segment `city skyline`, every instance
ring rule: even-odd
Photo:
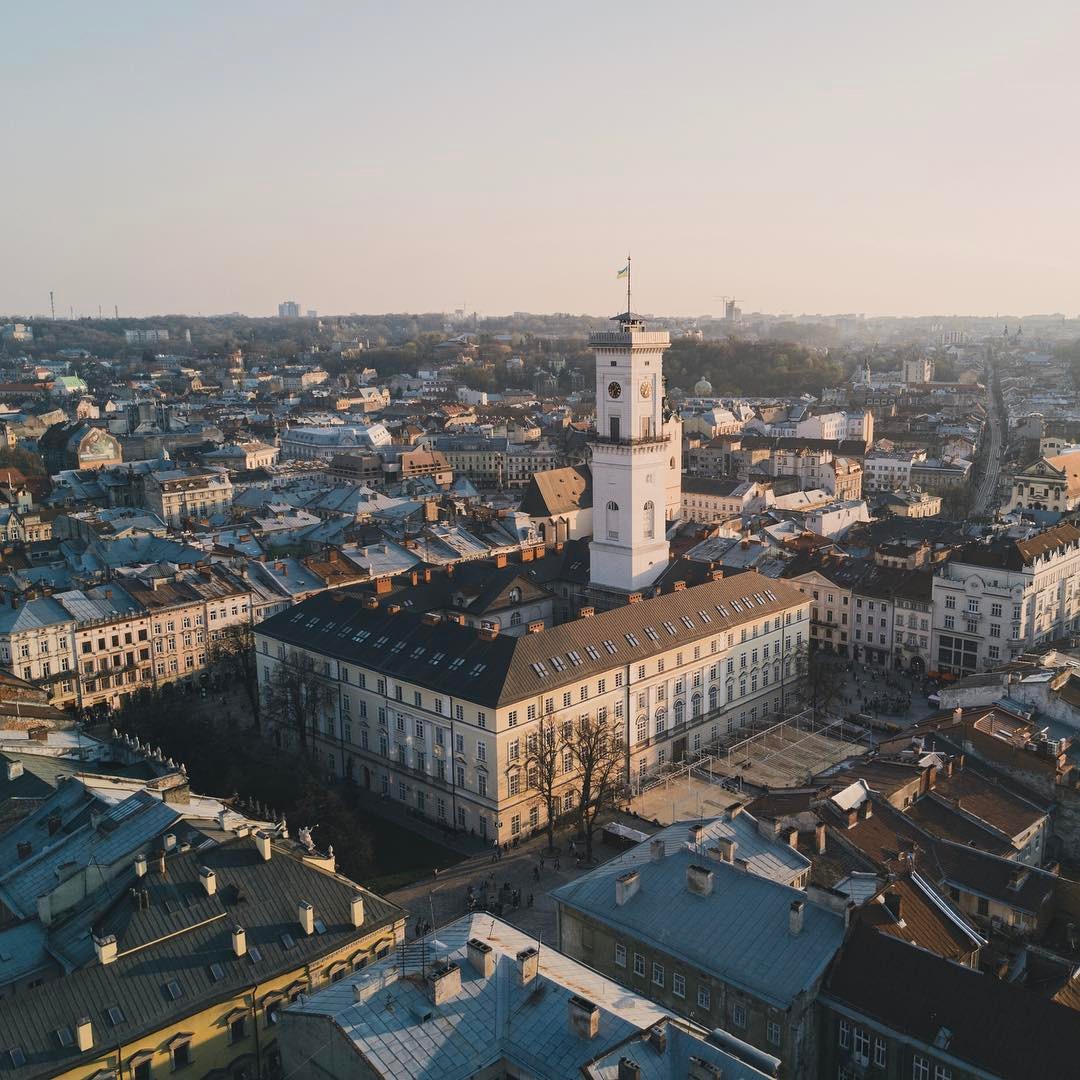
[[[19,44],[0,78],[10,109],[2,126],[15,153],[6,172],[12,214],[0,282],[0,309],[44,314],[53,289],[59,314],[213,312],[271,315],[285,296],[326,313],[441,310],[613,312],[622,309],[617,272],[630,248],[642,309],[674,313],[722,312],[722,295],[736,295],[746,311],[915,315],[1076,312],[1068,259],[1080,236],[1071,205],[1077,153],[1062,140],[1079,80],[1066,53],[1080,14],[1052,2],[1016,17],[1002,5],[876,11],[841,3],[821,9],[688,6],[678,21],[641,5],[549,6],[543,21],[513,9],[474,6],[464,13],[428,5],[391,10],[330,4],[298,21],[283,6],[239,4],[174,23],[164,13],[119,3],[89,10],[75,5],[11,12],[8,31]]]

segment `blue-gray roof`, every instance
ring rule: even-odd
[[[536,940],[496,918],[478,915],[465,917],[428,935],[425,946],[411,946],[403,959],[397,953],[307,998],[283,1013],[283,1025],[315,1016],[329,1019],[382,1078],[463,1080],[505,1061],[538,1080],[558,1080],[579,1075],[589,1062],[636,1039],[642,1031],[671,1017],[666,1010],[549,947],[540,947],[538,976],[532,983],[522,987],[515,957],[520,950],[537,945]],[[433,957],[458,963],[461,989],[437,1007],[432,1005],[423,985],[421,962],[425,955],[429,969]],[[600,1007],[599,1031],[591,1041],[569,1030],[567,1001],[576,994]],[[726,1079],[755,1080],[763,1074],[696,1038],[702,1056],[716,1056]],[[479,939],[491,948],[496,965],[488,978],[474,970],[467,959],[468,939]],[[676,1064],[665,1071],[642,1073],[648,1077],[684,1077],[677,1065],[686,1048],[681,1045],[661,1054],[651,1046],[644,1050],[654,1058]],[[604,1069],[585,1075],[603,1077],[618,1075]]]
[[[621,906],[616,904],[615,880],[629,866],[606,864],[551,893],[559,904],[580,912],[620,933],[784,1009],[790,1006],[799,993],[815,984],[838,949],[844,936],[844,918],[832,910],[806,901],[802,932],[793,935],[788,927],[791,902],[807,899],[802,891],[682,846],[672,851],[673,844],[665,843],[665,856],[652,861],[648,842],[633,850],[640,884],[637,893]],[[713,872],[712,892],[706,896],[693,893],[686,888],[687,867],[692,864],[704,865]]]

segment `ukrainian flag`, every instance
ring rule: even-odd
[[[630,269],[630,265],[628,262],[627,265],[623,268],[617,272],[617,280],[621,280],[627,278],[629,275]]]

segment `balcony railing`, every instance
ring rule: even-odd
[[[614,438],[594,433],[591,437],[592,442],[604,445],[627,446],[664,445],[669,441],[667,437],[662,435],[653,435],[635,438],[629,437]]]

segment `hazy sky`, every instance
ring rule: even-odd
[[[736,293],[747,311],[894,313],[1078,312],[1080,232],[1080,64],[1080,6],[1073,2],[733,3],[543,2],[139,3],[79,2],[7,4],[0,81],[0,183],[4,210],[0,244],[0,311],[46,311],[51,287],[59,311],[220,312],[270,314],[285,297],[327,313],[449,309],[614,312],[621,302],[615,273],[631,249],[635,267],[635,308],[697,314],[722,308],[718,295]]]

